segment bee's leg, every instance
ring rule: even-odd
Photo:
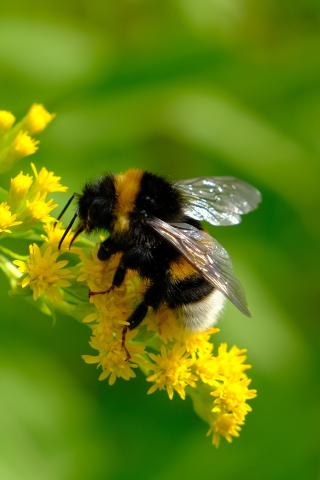
[[[90,289],[88,295],[90,299],[92,297],[94,296],[101,295],[105,294],[109,292],[109,288],[108,290],[100,291],[92,291]]]
[[[127,355],[127,360],[131,359],[130,358],[130,354],[127,348],[125,343],[126,335],[128,330],[132,330],[138,326],[144,319],[148,312],[149,307],[152,307],[153,309],[157,309],[161,303],[164,297],[164,290],[161,285],[154,283],[148,289],[145,293],[144,299],[136,308],[129,317],[127,321],[129,325],[124,327],[122,333],[122,345]]]
[[[131,330],[137,327],[144,319],[148,312],[148,308],[151,307],[154,309],[158,308],[163,298],[163,290],[160,285],[156,284],[152,284],[146,292],[144,296],[144,300],[139,304],[130,316],[128,320],[129,326],[128,328]]]
[[[103,261],[107,261],[111,256],[117,252],[117,249],[114,248],[114,246],[111,241],[110,237],[101,243],[97,254],[99,260]],[[103,291],[89,291],[89,298],[93,296],[105,294],[110,292],[112,288],[112,287]]]
[[[146,315],[148,311],[148,306],[143,300],[136,308],[133,312],[128,319],[129,327],[127,327],[131,330],[135,328],[142,322]]]
[[[125,340],[126,342],[126,335],[129,327],[125,326],[122,331],[122,339],[121,343],[122,347],[124,350],[126,354],[126,359],[127,361],[130,360],[131,357],[130,353],[127,348],[126,345]]]
[[[108,293],[116,287],[120,287],[124,280],[128,269],[127,258],[126,254],[123,254],[121,258],[120,262],[114,274],[111,287],[108,289]]]
[[[105,261],[109,260],[112,255],[117,251],[111,241],[110,237],[109,237],[101,243],[97,254],[99,260],[104,261]]]

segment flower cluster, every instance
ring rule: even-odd
[[[157,390],[165,390],[171,400],[176,392],[182,400],[188,395],[197,399],[197,408],[209,423],[214,445],[218,446],[221,435],[229,441],[238,436],[246,415],[251,409],[246,401],[256,397],[256,390],[249,389],[250,381],[246,374],[249,365],[245,364],[245,350],[241,350],[234,346],[228,350],[227,345],[222,343],[215,352],[211,337],[220,330],[215,328],[199,333],[187,331],[180,323],[174,312],[165,307],[156,312],[149,312],[144,322],[136,329],[126,334],[125,349],[123,345],[123,329],[130,314],[141,299],[147,285],[134,272],[129,271],[123,284],[111,293],[91,296],[90,302],[94,307],[94,311],[88,314],[83,321],[91,324],[92,332],[90,346],[97,351],[96,355],[83,355],[84,360],[88,363],[95,364],[101,369],[99,380],[107,379],[110,385],[114,384],[117,378],[128,380],[135,377],[134,369],[139,368],[145,373],[147,382],[152,383],[147,392],[151,394]],[[79,281],[84,283],[92,291],[104,291],[110,287],[114,273],[120,259],[117,254],[107,262],[98,261],[95,249],[85,255],[82,249],[78,251],[81,258]],[[201,397],[193,396],[197,391],[202,391]]]
[[[47,198],[49,193],[66,191],[67,187],[60,184],[60,179],[44,167],[38,172],[34,164],[32,164],[32,174],[21,172],[13,178],[8,192],[3,191],[0,206],[0,235],[25,232],[38,226],[39,222],[47,223],[52,220],[51,211],[57,206],[53,200]],[[33,154],[37,149],[38,141],[31,137],[31,135],[41,132],[52,119],[53,115],[46,111],[42,105],[34,104],[24,118],[15,125],[15,118],[12,113],[5,111],[0,111],[0,172],[3,172],[23,157]]]
[[[16,118],[11,112],[4,110],[0,110],[0,173],[7,170],[17,161],[24,157],[31,155],[37,151],[39,142],[31,136],[42,132],[55,116],[49,112],[40,104],[33,104],[24,118],[20,122],[16,123]]]
[[[59,260],[58,241],[57,236],[61,237],[62,229],[60,223],[54,228],[54,218],[51,212],[58,206],[49,195],[56,192],[65,192],[68,188],[62,185],[59,177],[52,172],[43,167],[38,170],[32,162],[29,173],[21,171],[11,179],[8,191],[1,188],[0,217],[0,239],[4,240],[10,236],[10,245],[14,245],[16,239],[20,241],[29,238],[43,242],[40,248],[35,242],[29,246],[29,257],[20,255],[0,244],[0,266],[10,279],[11,285],[15,286],[22,274],[23,278],[20,283],[23,288],[28,287],[32,294],[34,300],[39,300],[42,305],[50,303],[58,304],[63,299],[63,288],[71,286],[71,279],[75,277],[72,269],[66,267],[68,260]],[[4,170],[18,160],[35,152],[38,142],[30,136],[40,133],[54,117],[41,104],[34,104],[24,118],[19,122],[15,124],[15,116],[10,112],[0,110],[0,172]],[[15,259],[11,265],[8,257]],[[15,276],[15,281],[10,277]]]
[[[72,272],[69,268],[65,268],[68,263],[67,259],[58,261],[59,251],[53,251],[51,245],[41,251],[37,244],[33,244],[29,246],[29,257],[27,261],[15,260],[13,263],[18,266],[20,272],[24,274],[21,284],[22,288],[29,286],[33,293],[33,299],[36,300],[42,296],[49,297],[53,302],[61,299],[61,289],[70,286],[70,281],[74,276]]]
[[[24,256],[6,248],[4,242],[0,242],[0,268],[7,275],[14,293],[32,297],[36,304],[43,312],[52,315],[57,311],[62,311],[87,324],[91,330],[90,346],[94,352],[82,356],[86,362],[98,366],[100,380],[107,380],[111,386],[119,379],[129,380],[135,377],[138,368],[143,373],[148,383],[147,393],[151,394],[157,391],[164,391],[171,400],[176,393],[183,401],[188,395],[192,400],[196,411],[210,426],[209,432],[214,445],[218,446],[221,436],[229,441],[238,436],[247,414],[252,409],[247,402],[256,396],[256,391],[250,388],[250,380],[247,375],[246,351],[235,346],[228,348],[224,342],[215,347],[211,338],[219,331],[215,327],[200,333],[186,331],[174,312],[163,305],[157,312],[149,310],[145,320],[139,327],[131,331],[127,329],[127,320],[134,309],[141,301],[149,282],[140,278],[136,272],[130,270],[121,286],[110,291],[113,277],[121,257],[119,253],[104,263],[97,258],[97,248],[91,241],[81,239],[69,250],[71,231],[59,250],[58,245],[64,232],[61,223],[53,221],[52,212],[56,205],[49,195],[54,192],[64,192],[68,189],[60,183],[60,177],[43,167],[39,170],[32,164],[28,174],[22,171],[12,178],[9,190],[1,192],[0,215],[0,241],[10,236],[10,245],[14,245],[14,240],[33,240],[29,247],[29,255]],[[42,131],[54,116],[46,111],[42,105],[35,104],[21,121],[15,125],[15,117],[9,112],[0,110],[0,171],[4,171],[19,159],[36,151],[38,143],[32,136]],[[96,293],[88,298],[88,291]]]

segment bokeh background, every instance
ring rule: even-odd
[[[179,479],[319,479],[319,268],[320,50],[320,3],[316,0],[166,0],[160,2],[143,0],[56,0],[42,1],[2,0],[0,22],[0,106],[22,116],[33,101],[42,102],[58,117],[42,135],[40,151],[32,158],[38,166],[45,165],[60,175],[72,191],[79,191],[86,180],[106,171],[118,172],[135,165],[175,179],[203,175],[236,175],[251,182],[263,192],[264,201],[260,209],[243,220],[240,226],[211,230],[232,255],[236,271],[245,286],[254,318],[246,319],[229,304],[220,323],[220,339],[248,348],[254,386],[259,392],[240,438],[229,445],[223,442],[217,451],[205,436],[207,426],[194,414],[190,400],[168,400],[163,392],[147,397],[143,378],[109,387],[97,381],[97,372],[81,360],[80,355],[89,352],[87,328],[71,319],[59,317],[55,324],[23,301],[7,297],[7,283],[1,278],[0,367],[0,480],[114,480],[135,479],[172,480]],[[66,197],[62,194],[58,198],[62,204]]]

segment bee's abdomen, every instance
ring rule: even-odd
[[[198,301],[180,306],[176,309],[179,320],[188,330],[197,331],[205,331],[216,323],[225,303],[225,297],[219,290],[214,289],[207,296]]]
[[[204,331],[215,323],[224,303],[224,295],[216,289],[183,257],[180,257],[170,264],[168,284],[167,283],[166,301],[169,307],[176,310],[179,318],[186,328],[197,331]]]
[[[166,301],[170,308],[176,308],[182,305],[184,305],[199,301],[207,296],[213,291],[214,287],[205,279],[198,273],[193,274],[180,280],[174,279],[176,280],[170,279],[167,284]]]
[[[170,268],[169,272],[171,281],[174,282],[184,281],[190,277],[198,274],[197,270],[188,262],[186,258],[180,256],[170,264]]]
[[[186,258],[180,256],[171,262],[168,273],[167,294],[167,302],[170,308],[175,308],[181,305],[198,301],[210,294],[214,287],[190,264]]]

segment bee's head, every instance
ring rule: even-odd
[[[88,232],[95,230],[102,229],[110,230],[115,200],[115,190],[113,178],[110,174],[99,179],[93,183],[89,183],[84,187],[83,192],[78,201],[78,216],[80,220],[80,225],[82,225],[84,230]]]

